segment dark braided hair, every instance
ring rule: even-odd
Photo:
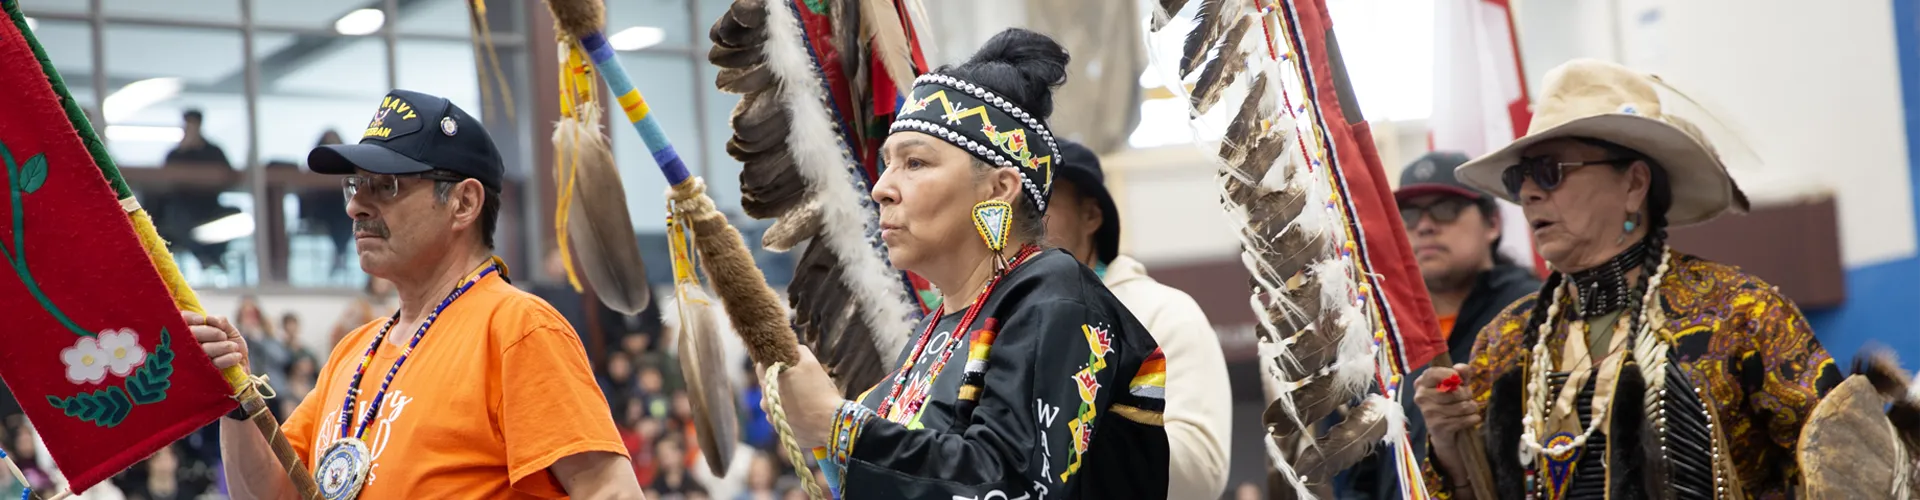
[[[1546,320],[1546,311],[1556,299],[1553,292],[1565,281],[1565,274],[1558,271],[1552,271],[1548,276],[1536,296],[1527,320],[1526,327],[1523,331],[1523,348],[1531,345],[1538,341],[1538,330]],[[1531,357],[1527,357],[1527,361],[1531,361]]]

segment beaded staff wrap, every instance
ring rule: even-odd
[[[1052,186],[1054,158],[1059,157],[1058,146],[1046,125],[1029,113],[984,87],[946,75],[930,74],[918,78],[889,132],[913,131],[935,136],[964,150],[982,160],[1003,168],[1017,168],[1030,200],[1041,213],[1045,212]],[[1045,145],[1045,149],[1036,151],[1029,142],[1036,135]]]

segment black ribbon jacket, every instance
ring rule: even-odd
[[[887,378],[859,398],[863,406],[876,409],[893,391],[898,371],[910,355],[917,356],[906,385],[911,389],[949,349],[957,349],[932,381],[931,395],[918,415],[905,423],[874,417],[861,426],[850,448],[842,490],[843,499],[1035,500],[1077,498],[1165,498],[1168,478],[1168,447],[1160,416],[1164,406],[1165,361],[1152,337],[1091,271],[1060,250],[1046,250],[1011,270],[994,289],[966,333],[953,333],[965,310],[923,320]],[[927,320],[940,322],[921,353],[911,352]],[[903,396],[892,413],[911,402]]]

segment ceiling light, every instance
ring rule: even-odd
[[[110,125],[105,128],[108,140],[121,142],[178,143],[184,136],[184,131],[181,127],[167,126],[143,126],[121,125]]]
[[[615,50],[626,51],[637,51],[661,43],[664,39],[664,30],[654,27],[638,26],[625,29],[609,37],[609,43]]]
[[[192,237],[201,244],[215,244],[228,242],[244,237],[250,236],[254,233],[255,227],[253,216],[243,212],[229,215],[201,225],[192,229]]]
[[[109,124],[125,121],[149,106],[173,98],[181,91],[182,85],[180,78],[168,77],[141,80],[131,83],[108,95],[104,102],[104,116]]]
[[[384,25],[385,13],[379,9],[363,8],[351,12],[343,16],[335,22],[334,26],[337,32],[343,35],[366,35],[376,32]]]

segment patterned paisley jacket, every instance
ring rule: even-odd
[[[1657,296],[1666,318],[1657,331],[1671,342],[1670,358],[1724,422],[1713,431],[1728,444],[1728,456],[1748,497],[1764,499],[1787,498],[1799,481],[1794,451],[1804,420],[1822,396],[1844,378],[1795,305],[1772,286],[1733,267],[1674,252]],[[1530,363],[1523,330],[1538,299],[1536,293],[1513,303],[1481,332],[1470,363],[1478,375],[1466,384],[1481,404],[1488,404],[1495,380]],[[1448,479],[1429,461],[1425,475],[1430,489],[1443,498],[1450,498],[1452,484],[1465,484]],[[1558,359],[1568,331],[1565,320],[1556,320],[1548,348],[1553,359]],[[1565,298],[1561,310],[1572,310],[1571,298]],[[1522,471],[1495,471],[1496,476]]]

